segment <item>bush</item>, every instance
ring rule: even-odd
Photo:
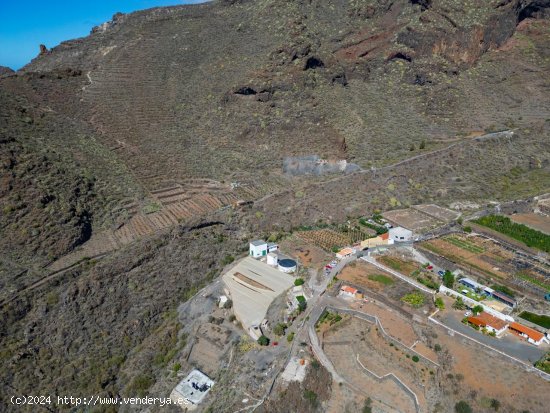
[[[227,265],[233,262],[236,259],[231,255],[226,255],[222,260],[222,265]]]
[[[472,227],[470,226],[466,226],[463,228],[464,232],[469,233],[473,232],[472,231]]]
[[[413,355],[412,357],[412,361],[414,362],[418,362],[420,360],[418,356],[417,355]]]
[[[259,345],[264,346],[268,346],[270,342],[269,338],[264,335],[263,335],[259,337],[257,341]]]
[[[315,406],[317,403],[317,395],[314,391],[307,389],[304,392],[304,398],[309,401],[312,406]]]
[[[492,408],[496,411],[498,411],[500,407],[500,401],[496,399],[492,399],[490,404],[491,408]]]
[[[297,286],[303,285],[305,282],[302,278],[298,278],[294,280],[294,285]]]
[[[288,336],[287,335],[287,340],[289,343],[293,341],[295,334],[294,332],[290,332]]]
[[[274,328],[273,330],[274,334],[278,336],[282,336],[284,335],[287,328],[287,325],[284,323],[278,323]]]
[[[472,308],[473,315],[477,315],[483,312],[483,307],[481,305],[477,305]]]
[[[461,297],[457,297],[457,298],[453,304],[453,308],[459,310],[463,310],[465,307],[465,305]]]
[[[469,404],[465,401],[459,401],[459,402],[455,404],[455,412],[458,413],[473,413],[473,411]]]
[[[362,413],[372,413],[372,401],[370,397],[366,399],[362,410]]]
[[[442,298],[441,297],[437,297],[435,300],[435,305],[438,309],[443,310],[445,309],[445,306]]]
[[[443,276],[443,283],[445,286],[446,287],[452,289],[454,285],[454,275],[448,270],[446,270]]]
[[[442,348],[440,344],[436,343],[434,346],[434,351],[438,352],[442,350]]]
[[[415,308],[419,308],[423,306],[425,301],[424,297],[421,293],[417,292],[413,292],[411,293],[406,295],[401,298],[401,302],[402,301],[410,305]]]

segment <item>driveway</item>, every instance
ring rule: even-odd
[[[538,347],[520,340],[519,338],[507,332],[500,338],[495,338],[485,335],[462,323],[460,317],[462,314],[451,312],[445,312],[444,314],[440,313],[436,316],[438,320],[447,326],[476,340],[492,347],[518,359],[522,360],[531,364],[540,359],[548,349],[548,346],[540,346]]]

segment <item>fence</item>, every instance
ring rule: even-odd
[[[462,298],[463,302],[470,307],[474,307],[478,305],[482,306],[484,311],[488,313],[493,316],[505,321],[512,322],[514,321],[514,318],[508,315],[506,315],[496,310],[470,298],[465,295],[460,293],[441,285],[439,291],[446,294]]]

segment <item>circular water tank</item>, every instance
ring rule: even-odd
[[[267,256],[267,264],[275,267],[278,263],[278,258],[277,254],[273,253],[268,253]]]
[[[295,261],[291,259],[283,259],[278,261],[278,269],[283,272],[287,273],[291,273],[295,271],[296,271],[297,266],[296,261]]]

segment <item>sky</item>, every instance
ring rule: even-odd
[[[0,66],[7,66],[15,70],[19,69],[39,54],[39,44],[45,44],[49,49],[64,41],[88,35],[93,27],[110,20],[115,13],[120,12],[127,13],[153,7],[195,3],[199,3],[205,0],[95,0],[91,1],[79,0],[0,0]]]

